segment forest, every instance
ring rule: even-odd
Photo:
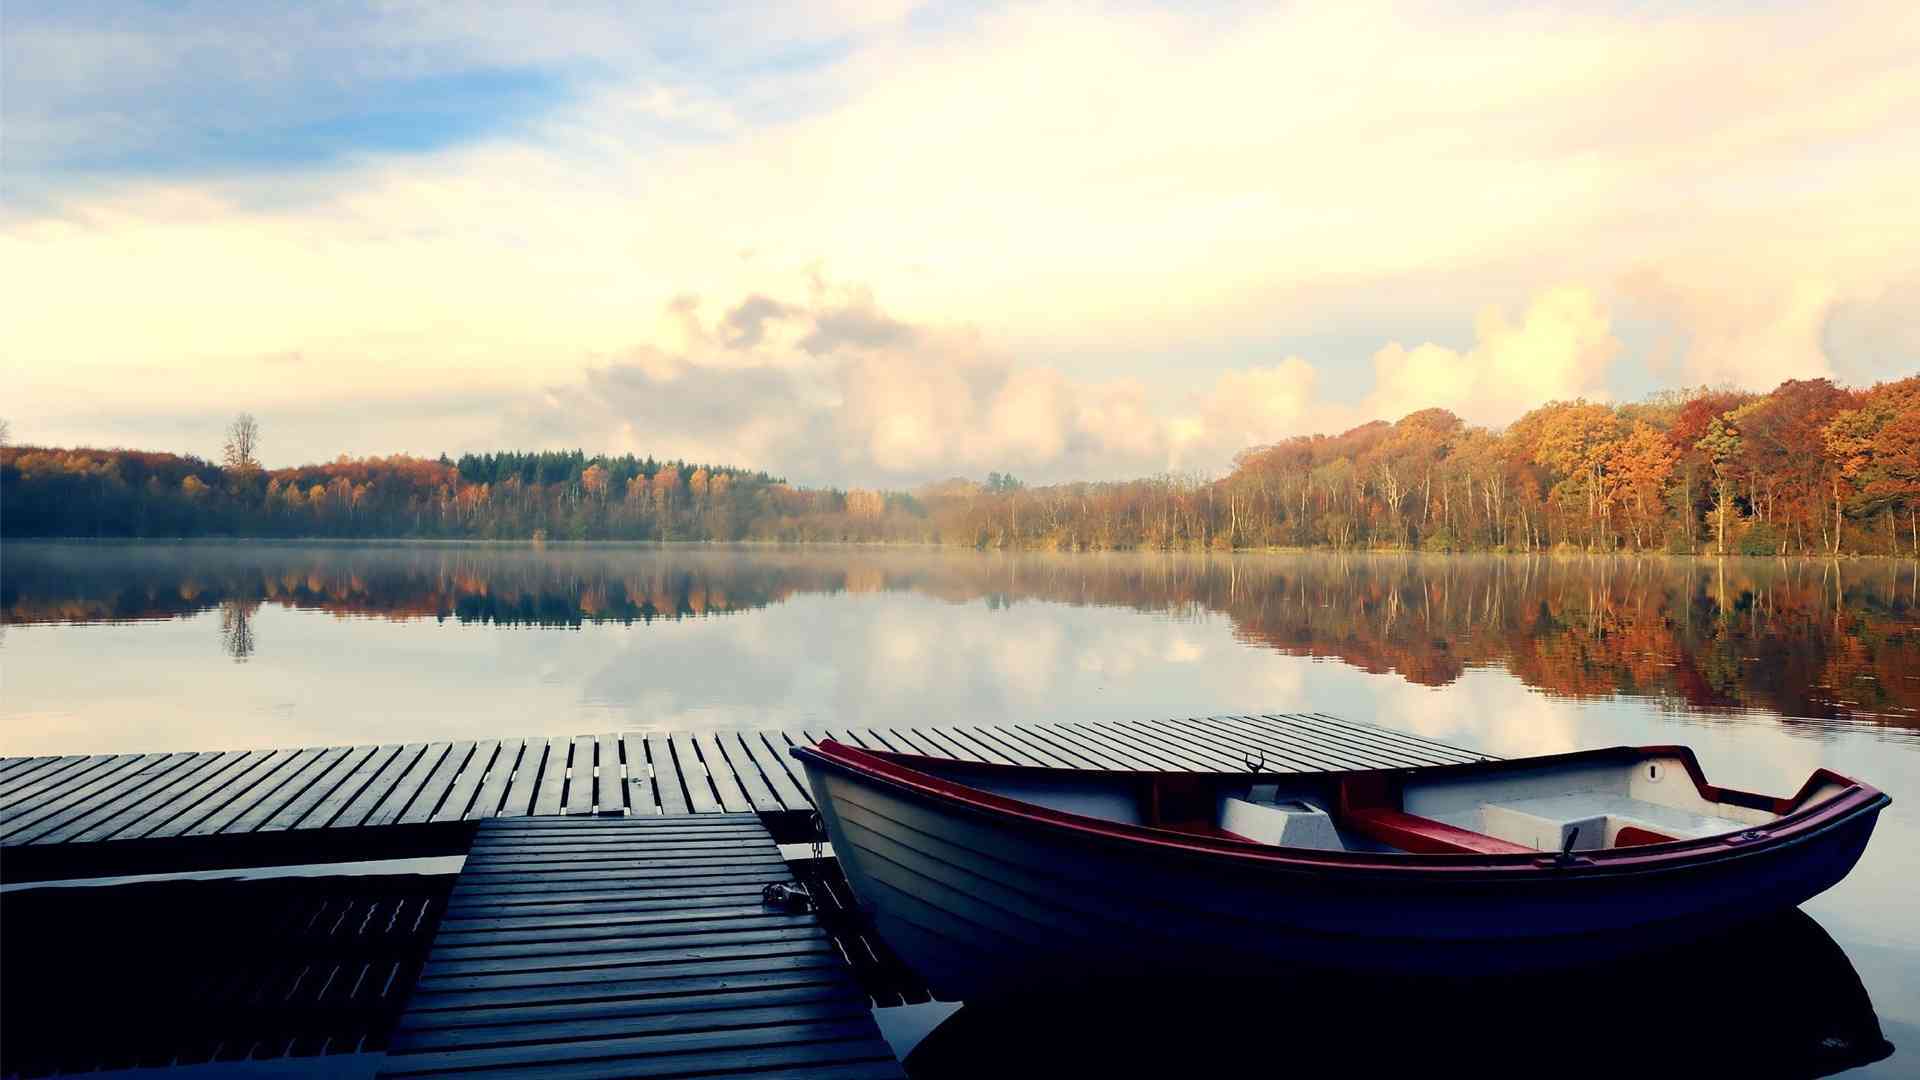
[[[1301,548],[1831,555],[1920,554],[1920,375],[1859,390],[1821,379],[1788,381],[1766,394],[1700,387],[1618,405],[1580,400],[1544,404],[1501,430],[1471,426],[1444,409],[1428,409],[1332,435],[1298,435],[1244,450],[1223,478],[1170,473],[1129,481],[1024,485],[1010,473],[945,481],[913,491],[795,487],[766,471],[573,451],[340,459],[330,463],[266,470],[254,458],[260,430],[249,416],[238,420],[221,461],[147,450],[0,447],[0,535],[12,537],[186,537],[193,536],[911,543],[1050,550]]]

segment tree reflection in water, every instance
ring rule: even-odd
[[[224,650],[237,663],[244,663],[251,657],[255,649],[252,619],[262,603],[257,600],[223,600],[221,604],[221,636]]]
[[[1911,561],[1391,555],[1006,555],[922,549],[587,546],[208,544],[103,545],[12,543],[0,575],[0,606],[9,624],[179,618],[219,606],[227,652],[242,661],[254,650],[249,618],[261,603],[359,617],[507,625],[570,626],[695,618],[751,611],[801,595],[893,591],[998,608],[1028,602],[1121,607],[1154,614],[1223,614],[1243,642],[1282,653],[1331,659],[1422,685],[1445,686],[1476,665],[1505,668],[1529,686],[1562,697],[1648,697],[1690,710],[1759,709],[1790,719],[1853,719],[1920,728],[1920,567]]]

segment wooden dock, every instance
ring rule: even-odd
[[[756,815],[717,813],[670,817],[494,818],[479,826],[422,972],[392,1039],[380,1075],[394,1077],[728,1077],[745,1075],[848,1080],[904,1077],[843,957],[816,916],[770,908],[760,898],[766,884],[794,880],[771,837]]]
[[[1319,714],[1275,714],[1162,720],[666,733],[631,733],[292,749],[0,758],[0,847],[27,851],[115,842],[245,837],[262,844],[285,833],[367,836],[370,829],[428,828],[500,818],[616,815],[646,818],[812,811],[807,781],[788,750],[832,738],[849,744],[960,759],[1083,769],[1241,770],[1256,762],[1268,771],[1291,772],[1404,767],[1481,760],[1486,755],[1418,736]]]

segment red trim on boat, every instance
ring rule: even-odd
[[[1678,838],[1636,826],[1624,825],[1617,832],[1614,846],[1620,848],[1646,845],[1651,844],[1675,842]]]
[[[1385,808],[1352,810],[1343,817],[1342,825],[1385,845],[1410,853],[1429,854],[1537,854],[1536,849],[1508,842],[1492,836],[1459,828],[1436,820]]]

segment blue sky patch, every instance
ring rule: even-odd
[[[90,145],[83,142],[56,148],[33,163],[49,174],[190,174],[241,169],[253,171],[312,167],[367,153],[424,153],[474,141],[527,123],[571,100],[571,83],[543,70],[471,70],[411,80],[336,87],[308,86],[277,90],[270,100],[255,104],[219,93],[145,107],[130,103],[151,138],[117,144]]]

